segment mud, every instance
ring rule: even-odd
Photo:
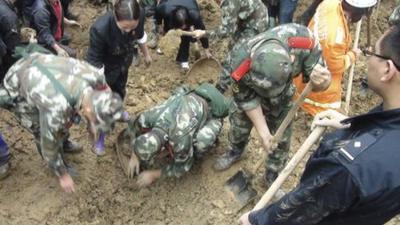
[[[227,131],[229,124],[226,119],[223,133],[218,144],[205,159],[196,163],[191,171],[180,179],[170,178],[161,180],[149,188],[139,190],[135,189],[135,180],[128,180],[119,165],[114,145],[118,133],[125,125],[118,125],[114,134],[106,138],[107,155],[98,159],[89,149],[88,136],[83,123],[72,128],[72,138],[85,146],[85,151],[77,155],[68,155],[67,159],[80,173],[75,179],[77,191],[74,195],[63,193],[57,181],[50,173],[36,151],[31,135],[17,124],[13,116],[4,110],[0,110],[0,129],[11,147],[12,157],[12,173],[8,178],[0,182],[0,225],[17,224],[40,224],[63,225],[69,224],[84,225],[130,225],[145,224],[158,225],[169,224],[173,225],[204,224],[236,224],[238,204],[224,190],[224,182],[240,168],[248,168],[257,161],[261,146],[254,132],[242,160],[226,172],[216,173],[211,168],[215,157],[227,148]],[[128,84],[128,92],[125,105],[130,114],[135,114],[160,102],[167,98],[172,90],[181,84],[189,82],[187,76],[181,73],[180,69],[175,63],[175,52],[158,56],[152,49],[153,64],[148,68],[143,65],[131,67]],[[85,0],[73,1],[73,10],[79,14],[83,28],[68,29],[68,33],[72,36],[73,44],[78,50],[79,58],[84,58],[89,41],[88,30],[95,19],[105,11],[105,7],[96,6]],[[380,101],[371,94],[363,95],[359,93],[360,81],[366,71],[365,58],[357,62],[351,115],[365,112]],[[394,7],[393,1],[382,1],[378,19],[373,21],[372,32],[372,44],[387,27],[386,22],[390,12]],[[310,118],[300,111],[295,121],[292,150],[295,151],[308,134]],[[213,0],[199,0],[206,26],[210,28],[219,24],[219,8]],[[212,53],[220,62],[226,53],[227,41],[211,42]],[[296,184],[304,167],[304,163],[300,166],[284,185],[287,191]],[[212,66],[208,66],[197,75],[215,81],[219,71]],[[261,194],[265,189],[261,180],[262,169],[256,178],[256,188]],[[299,12],[303,11],[310,0],[300,0]],[[364,25],[361,37],[362,46],[366,41]],[[393,220],[390,225],[400,224],[400,220]],[[176,40],[168,46],[178,45]],[[192,57],[190,63],[195,63]]]

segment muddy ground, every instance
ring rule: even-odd
[[[216,173],[211,169],[214,159],[227,148],[227,130],[230,123],[225,123],[223,134],[218,145],[204,160],[196,163],[191,171],[182,178],[161,180],[149,188],[136,190],[134,184],[136,180],[129,180],[125,177],[118,163],[114,148],[116,133],[123,128],[119,126],[113,135],[106,139],[107,153],[106,157],[98,158],[89,151],[88,137],[84,124],[72,128],[72,137],[86,147],[83,153],[66,157],[79,171],[79,176],[75,179],[77,191],[75,194],[65,194],[60,188],[57,181],[50,173],[36,151],[30,134],[18,125],[12,115],[2,110],[0,114],[0,129],[11,147],[12,157],[12,173],[8,178],[0,182],[0,225],[17,224],[37,224],[60,225],[72,224],[81,225],[122,225],[145,224],[158,225],[169,224],[173,225],[206,224],[235,224],[238,206],[223,189],[224,182],[241,167],[247,167],[255,163],[261,149],[259,142],[254,134],[241,162],[224,172]],[[127,96],[125,104],[127,109],[131,114],[135,114],[164,100],[174,88],[186,82],[187,77],[180,71],[173,56],[159,55],[152,51],[154,62],[148,69],[143,64],[136,68],[131,67]],[[74,0],[73,11],[79,13],[83,29],[69,29],[73,42],[73,46],[78,48],[80,58],[84,57],[88,44],[88,30],[93,21],[104,12],[104,7],[96,6],[84,0]],[[357,63],[354,90],[355,94],[351,105],[353,114],[365,112],[380,100],[370,94],[365,96],[359,94],[360,79],[366,71],[365,58],[361,57],[360,62]],[[386,21],[394,6],[393,1],[386,0],[381,3],[377,21],[373,20],[373,43],[387,27]],[[300,112],[295,122],[292,148],[293,152],[307,136],[309,127],[309,118]],[[199,0],[206,26],[212,28],[220,22],[218,8],[212,0]],[[217,59],[221,60],[226,52],[226,42],[211,42],[212,52]],[[295,185],[302,171],[303,163],[284,185],[287,190]],[[209,80],[215,80],[218,70],[210,66],[208,74],[201,72]],[[260,178],[256,178],[256,187],[259,192],[265,191]],[[309,0],[300,0],[299,12],[303,11]],[[366,41],[366,33],[364,25],[361,37],[362,46]],[[400,224],[399,219],[388,224]],[[170,47],[176,47],[177,43],[173,42]],[[261,170],[257,176],[261,178]]]

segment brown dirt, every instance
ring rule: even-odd
[[[1,109],[0,129],[11,147],[12,157],[12,173],[8,178],[0,182],[0,225],[17,224],[49,224],[53,225],[80,224],[89,225],[178,224],[234,224],[237,217],[236,211],[238,206],[224,190],[223,183],[241,167],[248,167],[256,162],[261,148],[258,139],[253,135],[242,161],[225,172],[215,173],[211,168],[216,155],[222,153],[227,146],[227,131],[229,124],[227,120],[218,146],[201,162],[197,162],[189,173],[179,179],[172,178],[159,181],[149,188],[136,190],[134,186],[135,180],[128,180],[124,175],[118,163],[114,148],[117,133],[122,129],[122,125],[117,128],[114,135],[107,138],[106,144],[108,153],[105,157],[97,158],[89,150],[88,137],[83,124],[72,128],[72,137],[87,148],[83,153],[76,155],[68,155],[67,159],[79,170],[79,177],[75,178],[77,190],[75,194],[63,193],[56,180],[50,173],[36,151],[30,134],[19,126],[11,114]],[[188,81],[175,63],[175,55],[158,55],[152,50],[154,62],[148,69],[142,65],[136,68],[132,67],[128,84],[128,93],[125,103],[127,109],[131,114],[135,114],[164,100],[174,88]],[[88,43],[88,30],[92,22],[105,10],[86,1],[74,1],[73,10],[79,13],[83,29],[69,29],[75,47],[77,47],[80,59],[86,54]],[[355,96],[352,105],[352,115],[365,112],[380,100],[370,95],[363,97],[358,94],[361,76],[366,73],[365,58],[357,62],[354,89]],[[377,23],[373,23],[373,44],[387,27],[386,23],[388,16],[394,5],[393,1],[382,1]],[[213,0],[199,0],[206,26],[213,27],[219,23],[219,9]],[[293,140],[294,151],[306,137],[310,118],[300,112],[295,121]],[[217,60],[222,60],[226,52],[226,42],[211,43],[211,48]],[[296,184],[305,165],[301,165],[284,185],[287,190]],[[200,75],[214,80],[219,70],[207,67],[206,75],[200,71]],[[260,192],[265,190],[261,184],[261,170],[255,185]],[[309,0],[300,0],[299,11],[303,11]],[[365,28],[360,41],[365,44]],[[399,219],[388,224],[400,224]]]

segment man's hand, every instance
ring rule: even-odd
[[[150,66],[152,62],[152,58],[151,58],[150,54],[149,54],[145,56],[145,63],[146,67],[149,67]]]
[[[136,155],[133,153],[132,152],[131,157],[128,166],[127,172],[128,170],[128,176],[129,178],[133,178],[135,175],[139,175],[140,171],[140,162]]]
[[[157,25],[157,29],[156,27],[157,32],[160,36],[164,36],[165,34],[164,30],[162,25]]]
[[[362,54],[362,50],[358,48],[353,48],[352,50],[356,57],[357,58]]]
[[[65,173],[65,174],[60,177],[59,176],[59,181],[60,185],[63,189],[64,191],[68,193],[72,193],[75,192],[74,183],[74,182],[71,176],[67,173]]]
[[[212,55],[209,49],[207,48],[208,49],[204,49],[204,51],[206,58],[209,58],[207,59],[212,58]]]
[[[196,30],[192,31],[193,34],[193,38],[198,38],[196,39],[201,38],[206,35],[206,31],[204,30]]]
[[[66,25],[73,26],[79,26],[77,27],[82,28],[82,25],[76,21],[74,20],[69,20],[66,18],[64,18],[64,22]]]
[[[140,188],[149,186],[151,184],[160,177],[161,177],[161,170],[148,170],[141,172],[138,177],[137,182],[136,182],[139,187]]]
[[[342,124],[341,121],[347,118],[349,118],[348,117],[334,110],[330,109],[319,113],[315,116],[311,126],[312,131],[316,126],[332,127],[336,129],[342,129],[350,127],[350,124]]]
[[[62,48],[58,45],[56,43],[54,46],[55,51],[56,51],[58,56],[69,57],[68,53]]]
[[[246,213],[241,216],[238,222],[239,222],[240,225],[251,225],[251,223],[249,221],[249,217],[250,211]]]
[[[312,82],[314,92],[318,92],[326,90],[329,86],[331,82],[331,74],[327,68],[322,66],[319,64],[317,64],[314,68],[310,76],[310,82]]]

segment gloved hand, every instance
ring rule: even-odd
[[[330,109],[319,113],[315,116],[311,126],[312,131],[316,126],[319,126],[332,127],[336,129],[342,129],[350,127],[350,124],[342,124],[341,121],[349,117],[340,113],[334,110]]]
[[[54,48],[57,53],[58,56],[69,57],[68,53],[62,48],[58,45],[56,44]]]
[[[246,213],[241,216],[238,222],[239,222],[240,225],[251,225],[251,223],[249,221],[249,217],[250,211]]]
[[[196,39],[201,38],[206,35],[206,31],[204,30],[196,30],[192,31],[193,34],[193,38],[198,38]]]
[[[318,92],[323,91],[327,89],[329,86],[331,82],[331,74],[327,68],[319,64],[317,64],[313,69],[313,70],[310,76],[310,82],[312,82],[313,88],[313,90],[311,91]]]

